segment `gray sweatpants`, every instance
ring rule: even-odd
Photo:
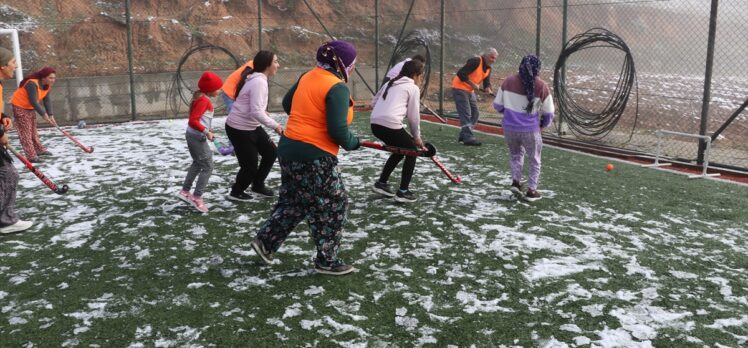
[[[538,187],[541,168],[541,155],[543,143],[540,131],[534,132],[513,132],[504,130],[504,135],[506,143],[510,153],[509,162],[512,176],[512,180],[520,182],[522,178],[524,158],[527,154],[529,164],[528,177],[528,187],[534,190]]]
[[[18,218],[15,212],[16,190],[19,177],[17,171],[11,162],[7,161],[3,158],[0,158],[0,161],[4,161],[3,165],[0,168],[0,227],[4,227],[15,224],[18,220]],[[0,151],[5,151],[1,146]]]
[[[188,170],[182,189],[186,191],[190,190],[193,182],[197,176],[197,181],[193,195],[196,196],[201,196],[204,190],[207,185],[213,169],[213,165],[212,152],[207,141],[207,137],[203,134],[199,134],[187,131],[186,138],[190,154],[193,160]]]

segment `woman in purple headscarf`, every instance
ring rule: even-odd
[[[516,195],[529,201],[539,200],[542,196],[537,190],[540,175],[542,143],[541,129],[546,127],[552,122],[555,110],[549,87],[538,75],[542,63],[535,55],[527,55],[522,60],[517,74],[510,76],[504,80],[493,103],[494,108],[504,115],[502,123],[505,138],[510,154],[510,165],[512,177],[511,191]],[[525,153],[529,162],[529,176],[527,194],[522,194],[521,180]]]
[[[281,184],[278,203],[274,207],[270,217],[259,230],[252,246],[264,263],[271,264],[273,257],[295,226],[305,219],[310,228],[317,251],[315,269],[319,274],[342,275],[354,271],[353,266],[345,264],[337,255],[346,217],[347,203],[346,190],[336,167],[339,147],[349,151],[360,148],[360,139],[350,132],[349,126],[353,118],[353,101],[346,83],[354,68],[357,54],[354,46],[346,41],[336,40],[320,45],[316,56],[317,66],[301,76],[283,98],[283,108],[289,115],[285,130],[280,139],[277,152],[281,169]]]

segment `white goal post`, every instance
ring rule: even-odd
[[[709,158],[711,147],[711,137],[704,135],[684,133],[664,130],[657,130],[656,135],[657,139],[655,161],[653,164],[646,164],[641,166],[646,167],[658,167],[671,165],[673,163],[660,163],[661,146],[662,138],[666,135],[671,135],[695,138],[704,140],[706,145],[704,155],[703,169],[702,174],[696,175],[688,175],[689,179],[697,178],[714,177],[721,175],[718,173],[707,173],[709,162]]]
[[[16,61],[16,65],[17,63],[15,78],[16,76],[16,86],[18,86],[23,78],[21,58],[20,50],[20,46],[18,32],[16,29],[0,29],[0,35],[7,35],[7,34],[11,35],[12,44],[12,48]]]

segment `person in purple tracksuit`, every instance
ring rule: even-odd
[[[538,77],[541,61],[535,55],[527,55],[521,61],[518,73],[510,76],[504,80],[493,103],[493,107],[499,112],[504,114],[502,123],[505,138],[510,154],[509,162],[512,176],[511,191],[516,194],[521,194],[522,190],[521,183],[525,153],[529,162],[528,188],[524,197],[531,202],[542,198],[537,191],[541,167],[541,159],[542,143],[541,130],[551,124],[555,111],[551,93],[547,83]]]

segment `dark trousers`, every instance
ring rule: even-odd
[[[416,157],[402,155],[393,153],[387,160],[380,176],[379,181],[386,184],[391,174],[403,158],[405,158],[400,185],[400,190],[407,190],[409,186],[414,170],[416,161]],[[371,128],[374,135],[388,145],[417,150],[413,137],[403,128],[397,129],[396,130],[372,123]]]
[[[253,188],[259,188],[264,187],[264,183],[277,157],[276,146],[261,126],[251,131],[239,130],[226,125],[225,127],[227,135],[234,149],[240,168],[236,176],[235,182],[231,190],[231,195],[237,195],[245,191],[251,184]],[[262,157],[258,168],[258,154]]]

